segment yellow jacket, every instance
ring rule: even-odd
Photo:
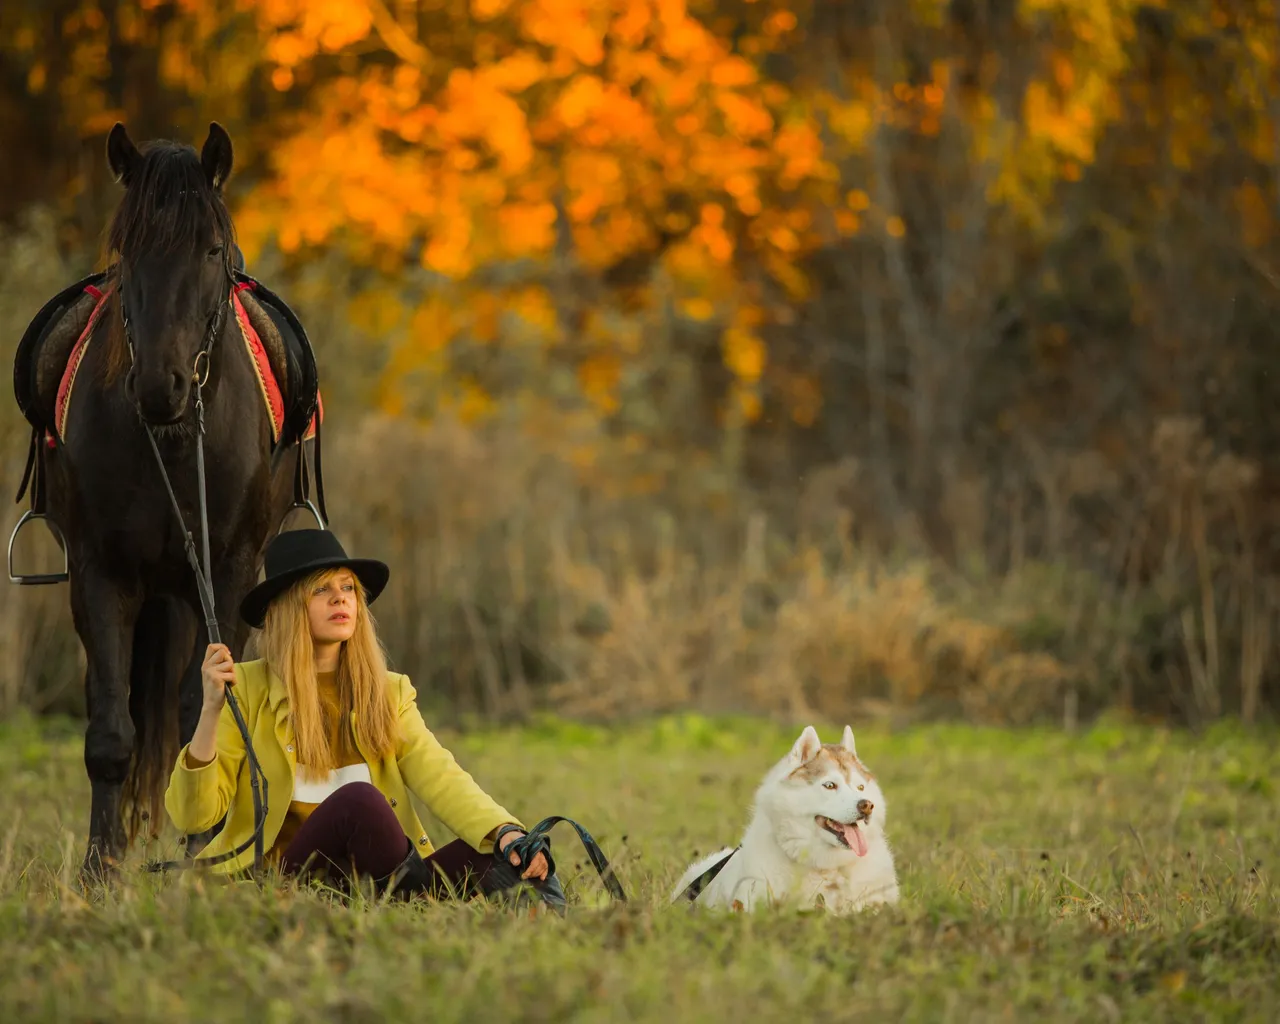
[[[484,838],[498,826],[519,821],[487,795],[427,728],[416,703],[416,692],[406,675],[388,672],[388,684],[398,715],[401,735],[394,758],[373,759],[362,749],[373,784],[387,799],[404,830],[424,857],[434,850],[408,797],[411,790],[454,834],[480,852],[492,852],[492,843]],[[206,831],[227,813],[225,826],[196,858],[201,860],[233,849],[253,835],[253,804],[244,743],[229,707],[224,706],[217,726],[215,761],[198,768],[187,767],[187,746],[180,751],[165,794],[165,806],[176,827],[185,834]],[[264,850],[272,848],[291,802],[295,772],[294,737],[284,682],[268,671],[265,660],[237,663],[235,692],[268,787],[268,810],[264,831]],[[233,872],[252,865],[252,846],[235,859],[214,866],[214,871]]]

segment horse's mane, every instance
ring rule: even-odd
[[[151,140],[140,148],[141,158],[107,229],[103,255],[105,264],[117,267],[124,256],[153,251],[172,253],[193,247],[212,224],[213,232],[229,253],[235,242],[234,226],[220,190],[212,187],[194,147],[166,140]],[[119,289],[112,295],[106,335],[108,353],[105,370],[108,385],[128,367],[127,347],[119,313]]]
[[[163,140],[153,140],[142,146],[140,162],[109,225],[106,242],[108,257],[118,259],[123,255],[155,250],[170,252],[193,245],[212,217],[215,234],[229,250],[235,240],[234,227],[220,191],[211,186],[197,153],[191,146]]]

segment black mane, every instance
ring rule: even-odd
[[[142,158],[109,226],[107,239],[108,251],[117,258],[149,251],[173,252],[194,246],[201,236],[212,227],[214,235],[228,250],[235,244],[234,227],[220,191],[211,186],[198,154],[191,146],[157,139],[142,148]]]

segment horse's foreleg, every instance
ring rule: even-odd
[[[190,742],[198,723],[203,704],[203,689],[201,677],[201,669],[207,645],[206,632],[197,607],[184,606],[184,612],[189,618],[189,635],[191,639],[186,662],[182,672],[179,694],[179,743],[184,745]]]
[[[127,840],[121,815],[121,793],[131,765],[135,734],[129,708],[129,676],[131,664],[133,631],[140,606],[139,599],[89,566],[72,574],[71,603],[74,624],[86,652],[88,665],[85,682],[88,717],[83,758],[91,786],[91,805],[88,842],[81,874],[86,881],[103,879],[124,855]]]

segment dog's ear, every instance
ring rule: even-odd
[[[846,750],[856,758],[857,756],[854,734],[850,726],[846,725],[843,732],[841,743]]]
[[[796,741],[791,750],[789,755],[793,763],[797,765],[806,764],[816,756],[820,750],[822,745],[817,733],[812,726],[807,726]]]

